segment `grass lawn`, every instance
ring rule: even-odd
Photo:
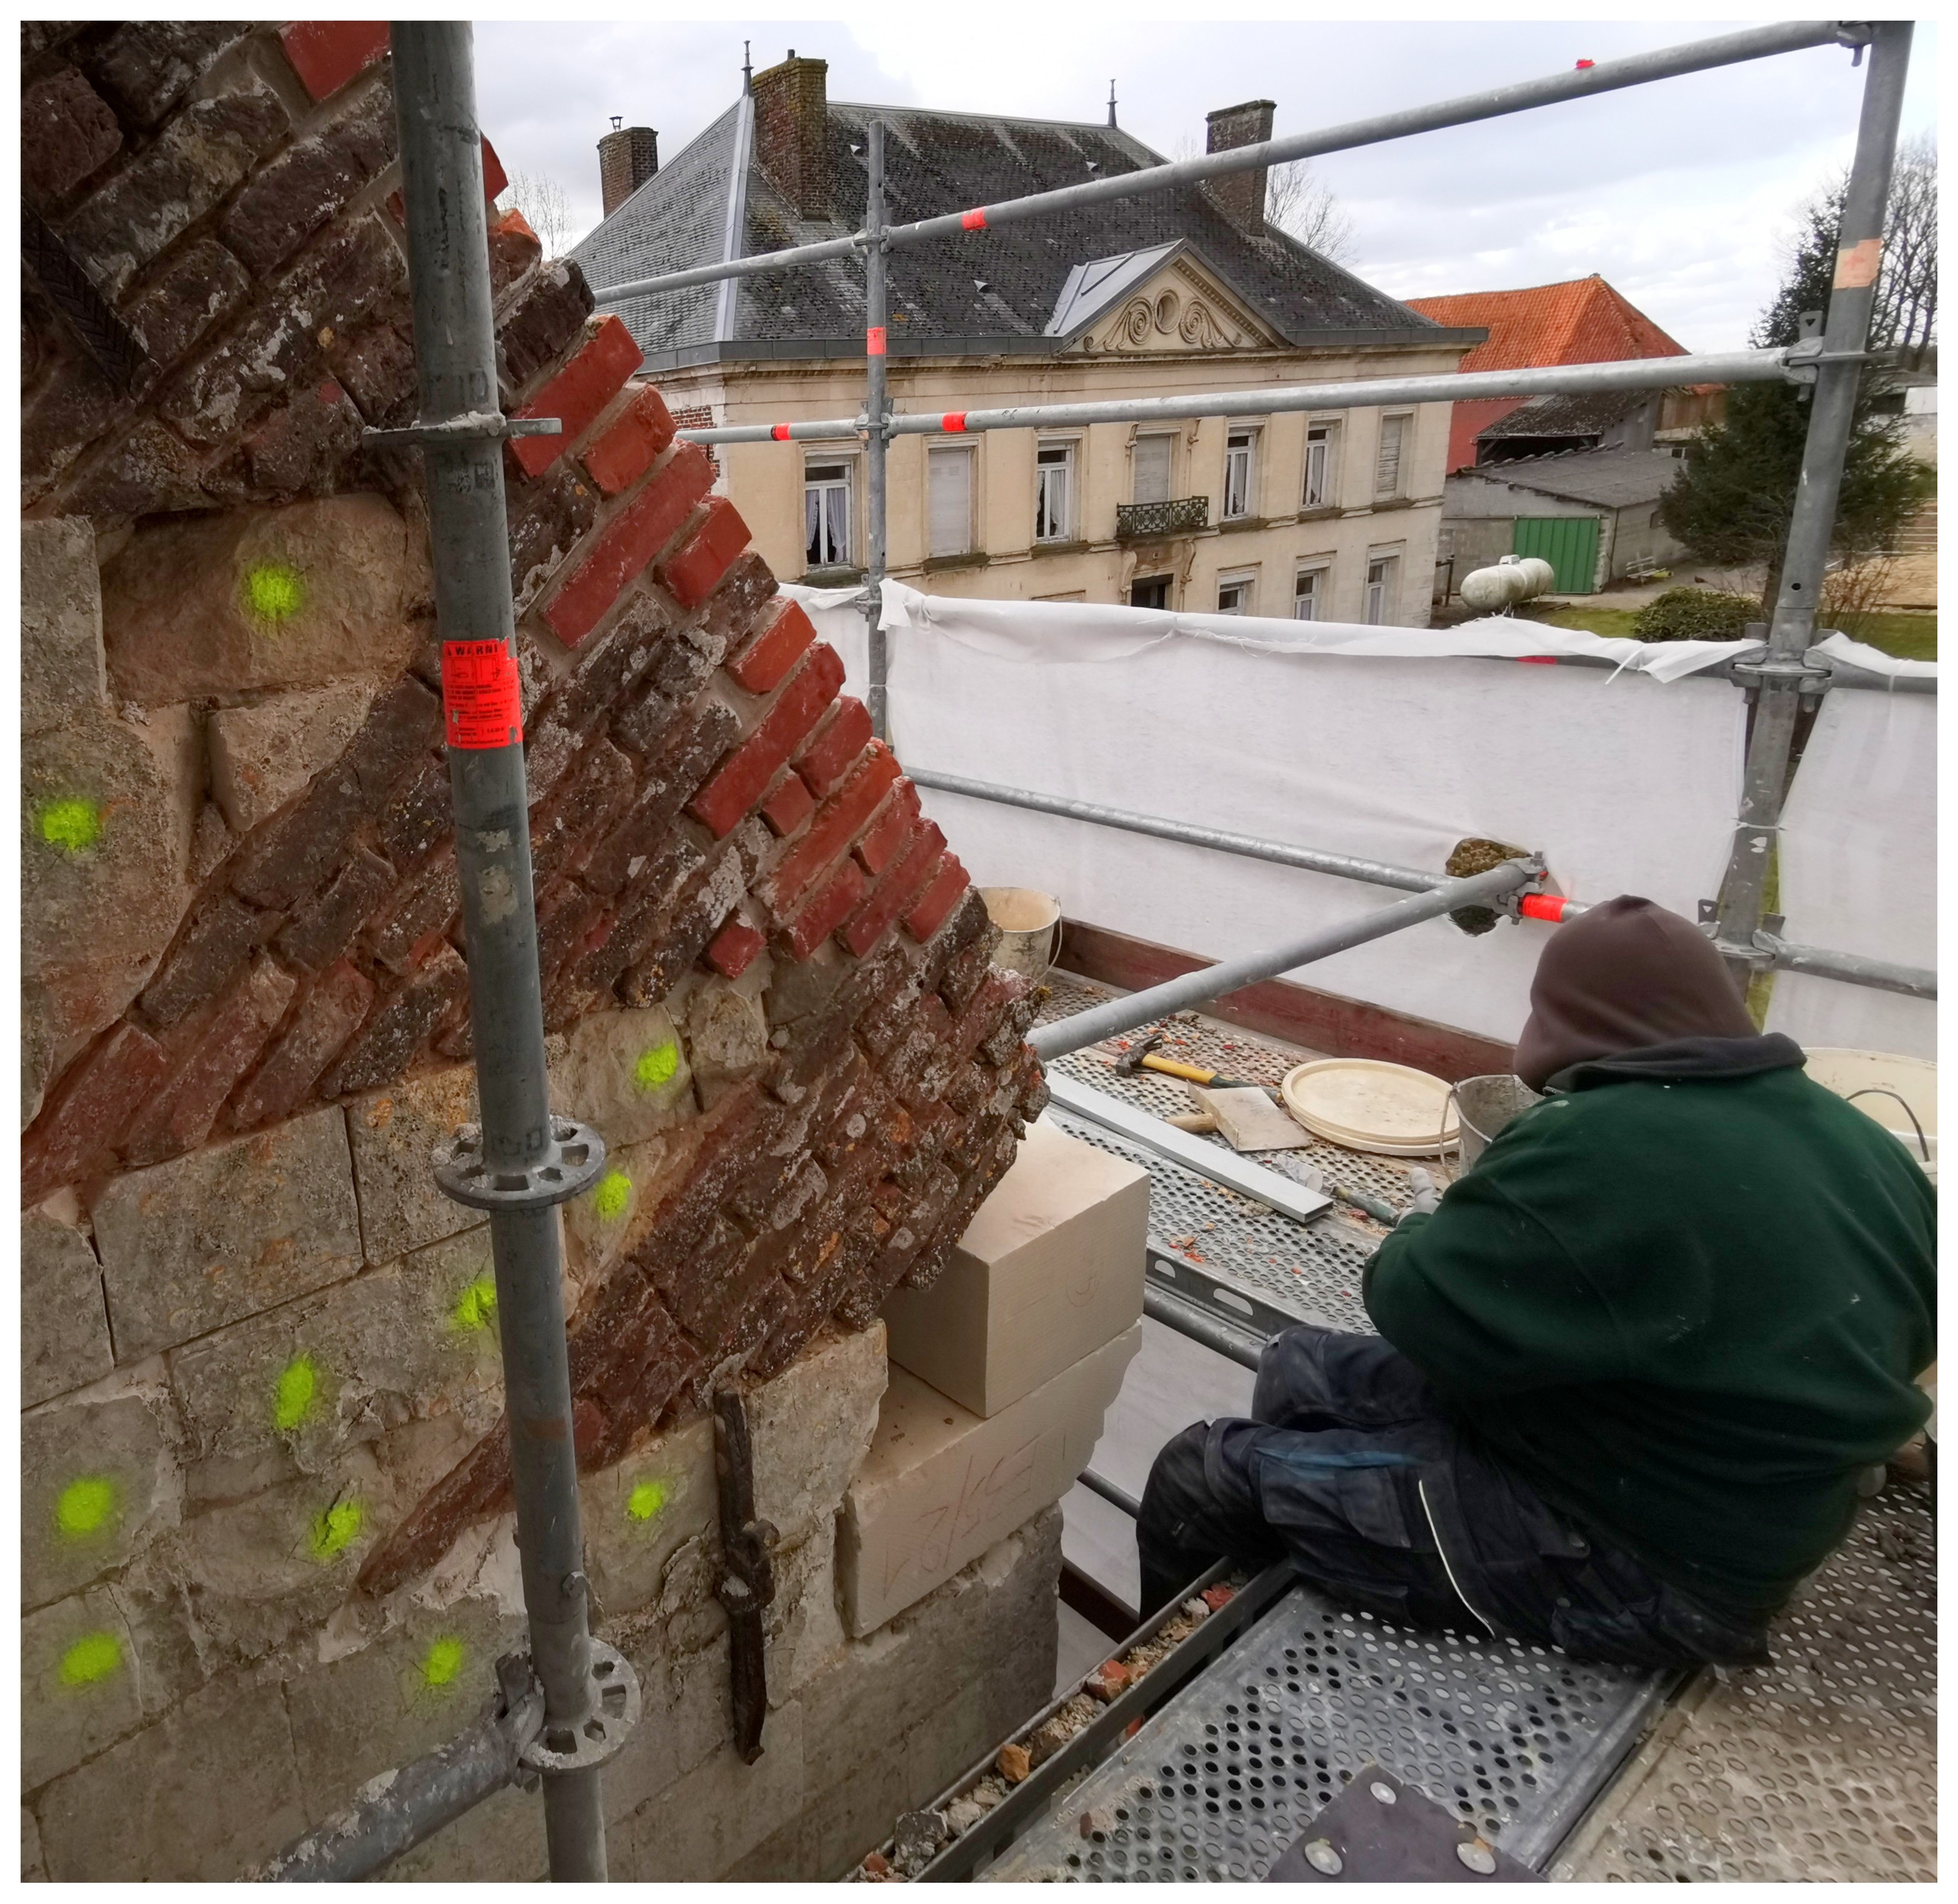
[[[1918,661],[1937,661],[1937,616],[1934,613],[1896,612],[1871,616],[1856,638],[1896,657]],[[1638,638],[1633,625],[1637,610],[1563,607],[1533,613],[1531,619],[1559,627],[1587,630],[1602,636]]]

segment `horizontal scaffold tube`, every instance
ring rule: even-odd
[[[1155,398],[894,415],[888,428],[895,436],[974,433],[992,429],[1057,427],[1241,415],[1262,417],[1279,411],[1326,410],[1535,395],[1674,388],[1689,385],[1777,382],[1791,378],[1787,350],[1776,349],[1414,377],[1361,379],[1295,386],[1266,386]],[[678,432],[683,439],[704,445],[838,438],[858,433],[867,426],[860,417],[686,429]]]
[[[1180,1009],[1206,1003],[1242,987],[1280,974],[1459,909],[1488,905],[1540,879],[1541,870],[1530,861],[1513,860],[1473,877],[1447,880],[1430,892],[1412,895],[1374,912],[1328,927],[1277,949],[1212,965],[1143,991],[1133,993],[1034,1029],[1028,1040],[1043,1062],[1091,1045]]]
[[[892,249],[982,231],[1040,217],[1485,120],[1701,71],[1830,44],[1862,44],[1868,30],[1832,22],[1797,22],[1771,25],[1585,66],[1444,101],[958,211],[889,228],[886,240]],[[652,295],[728,278],[784,270],[852,255],[861,250],[865,239],[859,234],[625,282],[593,291],[600,303]]]

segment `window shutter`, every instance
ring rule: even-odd
[[[1139,436],[1134,446],[1134,501],[1137,503],[1168,502],[1171,499],[1171,469],[1174,439],[1168,436]]]
[[[970,553],[972,539],[971,483],[972,454],[968,449],[932,450],[929,461],[930,553],[934,556],[958,556]]]
[[[1407,420],[1404,416],[1382,418],[1377,474],[1377,494],[1384,497],[1396,496],[1400,492],[1402,448]]]

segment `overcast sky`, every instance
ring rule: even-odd
[[[1278,133],[1302,131],[1730,30],[1725,23],[1179,22],[1045,8],[1035,15],[965,3],[837,21],[479,23],[477,56],[482,122],[511,173],[545,176],[562,187],[579,233],[600,215],[596,143],[614,116],[657,128],[663,162],[676,154],[737,96],[744,37],[759,69],[795,50],[827,59],[832,99],[1100,122],[1114,78],[1120,124],[1162,153],[1202,138],[1206,112],[1255,96],[1275,99]],[[1356,227],[1351,269],[1398,297],[1520,287],[1600,273],[1690,350],[1737,348],[1774,290],[1797,205],[1849,160],[1862,79],[1845,49],[1820,49],[1326,158],[1318,167]],[[1907,131],[1934,126],[1936,27],[1918,26],[1904,122]]]

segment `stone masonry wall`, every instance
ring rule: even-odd
[[[357,1779],[443,1735],[515,1629],[488,1231],[433,1189],[431,1147],[472,1110],[466,985],[420,461],[364,451],[361,429],[411,420],[416,398],[385,27],[376,24],[27,23],[23,28],[23,169],[28,203],[144,353],[132,377],[104,367],[45,255],[23,284],[24,1563],[28,1867],[58,1877],[230,1876],[341,1801]],[[711,1650],[713,1540],[682,1525],[668,1454],[700,1445],[711,1386],[738,1376],[766,1396],[829,1386],[852,1428],[789,1437],[778,1461],[801,1505],[784,1521],[784,1698],[833,1654],[833,1516],[881,1390],[882,1297],[934,1276],[1044,1099],[1025,984],[993,966],[984,907],[803,614],[781,598],[701,450],[683,445],[627,335],[512,214],[490,230],[503,404],[565,426],[505,451],[553,1101],[606,1134],[607,1174],[565,1215],[576,1431],[603,1610],[665,1675]]]

